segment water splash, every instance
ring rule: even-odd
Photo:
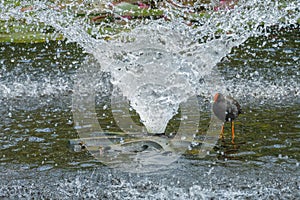
[[[234,85],[239,89],[233,92],[245,96],[246,92],[255,88],[260,91],[254,92],[269,97],[269,93],[258,87],[263,81],[250,84],[251,80],[241,81],[238,86],[230,81],[222,82],[222,78],[215,68],[216,64],[230,52],[232,48],[241,45],[250,37],[268,36],[267,28],[276,25],[279,29],[297,23],[300,17],[299,10],[299,1],[280,2],[268,0],[263,2],[256,0],[254,1],[240,1],[233,9],[216,11],[212,9],[206,11],[207,17],[201,17],[190,13],[190,8],[179,9],[167,4],[163,10],[168,21],[163,19],[157,20],[126,21],[124,28],[131,30],[117,34],[112,34],[106,31],[98,32],[108,25],[104,22],[97,26],[90,24],[86,18],[78,18],[72,8],[76,3],[68,5],[66,9],[57,10],[55,4],[41,1],[34,2],[34,9],[30,12],[20,12],[21,7],[17,7],[1,4],[1,20],[18,19],[25,19],[28,24],[38,24],[43,23],[53,27],[67,38],[69,42],[76,42],[97,59],[101,66],[101,70],[111,74],[111,81],[130,102],[131,106],[138,112],[142,121],[149,132],[160,133],[164,131],[168,122],[177,111],[180,104],[192,96],[200,94],[207,98],[217,91],[226,93],[228,86]],[[279,94],[284,94],[286,88],[275,87]],[[295,89],[300,85],[292,83]],[[268,82],[263,86],[270,86]],[[104,40],[109,37],[110,41]],[[293,94],[299,96],[297,92]],[[191,26],[190,21],[194,22]]]
[[[228,53],[231,48],[237,44],[237,40],[230,43],[219,39],[200,44],[192,39],[193,35],[188,32],[183,35],[180,28],[173,30],[178,25],[184,27],[180,24],[167,23],[162,25],[160,20],[155,22],[142,26],[136,28],[129,33],[120,35],[129,38],[129,42],[124,45],[123,38],[119,41],[115,41],[111,48],[107,50],[112,57],[106,57],[99,52],[95,56],[103,66],[102,69],[112,74],[112,83],[120,89],[125,97],[130,100],[132,106],[140,115],[142,121],[149,132],[158,133],[164,132],[168,122],[178,110],[180,103],[184,102],[189,98],[203,91],[204,84],[199,83],[199,79],[205,79],[207,82],[212,81],[218,81],[211,74],[213,67]],[[113,45],[118,45],[115,49]]]

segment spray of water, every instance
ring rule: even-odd
[[[185,102],[190,96],[201,95],[208,98],[217,91],[226,92],[228,85],[238,88],[233,92],[243,96],[247,93],[259,94],[263,96],[269,96],[268,92],[262,89],[273,84],[258,80],[249,84],[249,80],[241,80],[238,85],[231,81],[224,81],[215,68],[216,64],[230,52],[232,48],[243,44],[249,37],[268,36],[267,28],[276,25],[279,29],[297,23],[300,17],[299,10],[300,5],[299,1],[273,1],[269,0],[263,1],[254,0],[250,1],[243,0],[238,2],[233,9],[214,10],[205,5],[207,9],[205,14],[195,14],[192,7],[180,8],[168,3],[162,8],[165,18],[157,20],[123,20],[127,24],[109,26],[126,29],[120,33],[110,32],[105,28],[109,25],[103,21],[98,25],[91,24],[86,18],[78,18],[78,9],[74,11],[74,7],[84,9],[83,4],[70,3],[64,8],[57,9],[57,4],[44,1],[37,1],[33,3],[33,9],[28,12],[20,12],[22,6],[13,6],[0,2],[1,11],[0,20],[8,20],[12,18],[25,20],[29,24],[37,24],[43,23],[54,28],[65,36],[69,42],[76,42],[88,52],[93,55],[100,64],[100,70],[107,72],[111,75],[111,81],[130,102],[131,106],[138,112],[142,121],[149,132],[158,133],[164,132],[168,122],[177,111],[180,103]],[[298,92],[294,92],[299,86],[295,80],[291,80],[289,86],[275,87],[273,93],[283,94],[287,88],[299,96]],[[107,7],[98,8],[108,12]],[[262,87],[255,87],[255,85],[262,85]]]

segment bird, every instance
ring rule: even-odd
[[[237,100],[229,96],[224,96],[224,95],[220,93],[216,93],[214,97],[213,107],[213,111],[216,117],[220,120],[224,122],[221,129],[221,133],[220,135],[223,139],[224,137],[224,126],[225,122],[230,122],[231,124],[232,139],[232,143],[234,143],[235,134],[234,125],[234,121],[239,115],[243,113],[240,105]]]

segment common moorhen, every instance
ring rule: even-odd
[[[218,93],[214,96],[213,111],[214,113],[217,117],[219,119],[222,121],[231,123],[232,139],[232,143],[234,143],[234,136],[235,138],[234,129],[234,121],[238,116],[238,115],[242,113],[242,110],[240,105],[236,100],[229,96],[225,96],[220,93]],[[222,126],[221,133],[222,139],[224,136],[223,137],[224,130],[224,124]]]

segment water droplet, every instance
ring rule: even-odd
[[[103,110],[105,110],[109,107],[106,105],[105,105],[103,106]]]

